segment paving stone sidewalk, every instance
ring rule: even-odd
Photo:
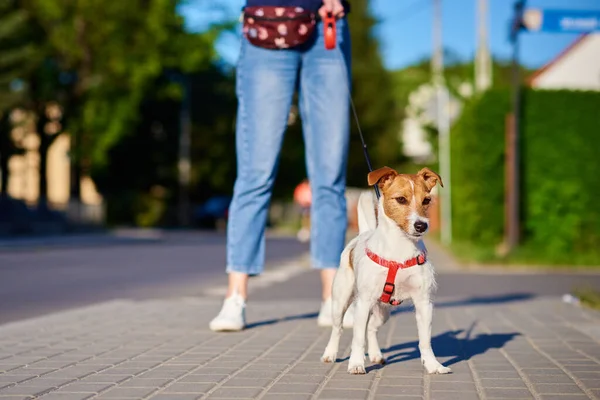
[[[371,366],[365,376],[350,376],[346,371],[351,332],[344,332],[342,361],[332,365],[321,364],[319,360],[330,332],[315,325],[319,301],[297,300],[251,302],[248,311],[249,330],[237,333],[217,334],[208,331],[207,323],[221,303],[217,298],[173,298],[147,301],[115,301],[16,323],[0,326],[0,399],[144,399],[169,400],[243,398],[268,399],[433,399],[460,400],[501,398],[510,399],[600,399],[600,346],[597,335],[600,324],[600,314],[549,298],[471,304],[460,299],[438,298],[434,320],[433,347],[442,362],[453,367],[453,375],[425,375],[419,362],[414,315],[410,307],[400,307],[380,333],[380,342],[389,363],[382,367]]]

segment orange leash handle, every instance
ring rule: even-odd
[[[336,19],[330,11],[323,20],[324,26],[324,30],[325,48],[328,50],[333,50],[336,46]]]

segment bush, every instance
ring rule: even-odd
[[[526,89],[523,95],[521,166],[521,209],[522,247],[537,252],[544,261],[564,262],[577,255],[598,255],[585,262],[598,262],[600,258],[600,202],[595,201],[600,194],[597,175],[600,170],[600,158],[597,153],[600,148],[600,93],[593,92],[551,91]],[[467,105],[460,119],[453,129],[451,138],[452,160],[454,236],[457,240],[484,246],[496,245],[501,241],[504,229],[504,192],[505,116],[510,108],[510,92],[505,90],[491,90]]]
[[[600,188],[598,176],[600,168],[600,92],[538,91],[525,91],[523,119],[523,191],[524,195],[522,212],[525,242],[554,256],[566,253],[579,252],[600,254]]]
[[[484,245],[492,245],[502,240],[504,219],[504,120],[510,106],[509,92],[502,90],[491,90],[466,105],[460,118],[452,129],[451,138],[451,153],[453,236],[457,240],[471,242]]]

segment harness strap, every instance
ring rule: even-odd
[[[392,300],[391,296],[393,295],[395,288],[395,280],[398,270],[412,267],[416,265],[423,265],[426,261],[426,253],[421,254],[402,263],[391,260],[387,260],[377,255],[367,248],[366,249],[366,253],[369,258],[376,263],[388,269],[388,272],[384,286],[382,295],[380,297],[380,301],[394,306],[398,305],[402,302],[397,300]]]

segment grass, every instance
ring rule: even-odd
[[[576,296],[581,302],[584,305],[597,310],[600,310],[600,292],[592,288],[582,288],[574,291],[574,296]]]
[[[502,265],[508,267],[521,267],[562,269],[567,268],[572,269],[587,270],[600,269],[600,253],[580,253],[576,252],[560,254],[551,254],[525,245],[518,248],[506,256],[502,256],[498,254],[495,247],[475,245],[467,242],[456,241],[449,246],[451,251],[458,261],[465,263],[471,263],[485,265]]]

